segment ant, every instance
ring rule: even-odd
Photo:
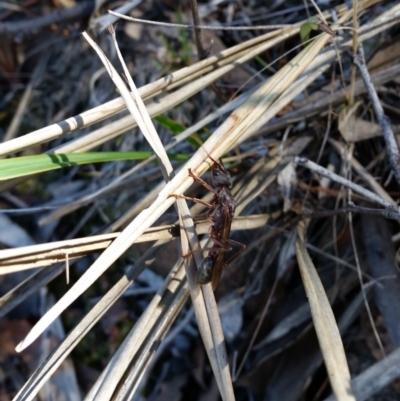
[[[182,195],[171,194],[170,196],[187,199],[207,206],[209,208],[205,218],[213,223],[209,230],[209,237],[214,242],[214,246],[209,249],[208,256],[204,258],[197,271],[197,282],[202,285],[207,284],[211,282],[214,291],[217,286],[222,273],[222,269],[228,265],[242,253],[246,247],[244,244],[229,239],[232,221],[234,216],[236,206],[236,202],[230,190],[232,187],[232,179],[230,174],[225,167],[221,159],[218,162],[209,156],[213,163],[211,175],[211,179],[213,187],[196,175],[189,169],[189,176],[199,183],[214,194],[212,200],[208,203],[196,198],[187,197]],[[236,254],[225,262],[225,253],[231,250],[233,245],[241,248]]]

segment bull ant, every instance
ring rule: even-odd
[[[214,224],[209,229],[209,237],[214,243],[213,247],[209,248],[208,256],[204,258],[200,266],[197,271],[197,282],[202,285],[207,284],[211,282],[213,290],[216,288],[222,273],[222,269],[228,265],[242,253],[246,247],[244,244],[229,239],[232,221],[234,216],[236,205],[235,199],[230,191],[232,187],[232,179],[230,174],[225,168],[221,159],[218,162],[209,156],[213,163],[211,177],[213,187],[197,176],[189,169],[189,176],[198,182],[208,190],[214,194],[212,200],[208,203],[196,198],[187,197],[182,195],[170,194],[176,198],[182,198],[203,204],[209,208],[205,218]],[[225,262],[225,253],[232,250],[232,245],[241,248],[238,252]]]

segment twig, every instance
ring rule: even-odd
[[[356,53],[358,45],[358,15],[357,17],[358,9],[358,2],[359,1],[355,0],[353,2],[353,16],[352,20],[353,24],[352,39],[353,43],[352,44],[353,53]],[[355,89],[356,75],[356,69],[354,65],[352,65],[351,72],[350,84],[350,88],[348,100],[349,105],[351,108],[354,104]]]
[[[346,214],[350,212],[364,214],[381,216],[387,218],[387,219],[400,220],[400,213],[393,210],[387,209],[379,209],[363,207],[355,205],[353,202],[348,202],[347,207],[337,209],[333,210],[324,210],[318,211],[304,210],[300,211],[299,215],[306,217],[311,217],[315,218],[335,216],[337,215]]]
[[[365,59],[362,45],[360,44],[358,48],[358,54],[354,54],[354,64],[358,67],[374,109],[378,122],[382,129],[383,135],[385,140],[390,163],[397,181],[400,185],[399,151],[397,143],[391,127],[390,119],[385,115],[372,81],[365,62]]]
[[[43,52],[40,57],[38,62],[33,72],[32,77],[30,81],[26,87],[10,124],[8,127],[3,139],[4,143],[5,142],[14,138],[17,136],[18,130],[23,121],[23,117],[27,109],[29,103],[32,98],[33,91],[38,82],[42,77],[47,64],[50,57],[50,52]]]
[[[198,11],[197,2],[196,0],[190,0],[190,3],[194,25],[194,29],[193,30],[195,38],[196,47],[197,47],[199,61],[203,60],[204,59],[208,56],[208,52],[205,50],[203,46],[202,33],[200,26],[200,19]]]
[[[355,205],[353,202],[348,202],[347,206],[349,210],[349,211],[364,214],[381,216],[387,218],[387,219],[400,220],[400,216],[399,212],[393,211],[395,210],[385,209],[381,209],[369,208]]]
[[[32,35],[51,25],[74,20],[81,20],[90,15],[90,14],[94,8],[94,1],[92,0],[87,2],[79,3],[75,7],[61,9],[51,13],[34,19],[14,22],[4,22],[0,23],[0,37],[5,37],[14,38],[14,40],[21,41],[28,35]]]
[[[289,24],[261,25],[253,26],[221,26],[199,25],[194,26],[186,24],[177,24],[161,22],[153,21],[130,17],[114,11],[109,10],[108,12],[113,15],[125,20],[144,24],[157,26],[161,26],[169,28],[177,28],[192,29],[197,28],[211,30],[219,30],[240,31],[263,30],[269,30],[285,28],[292,26]]]
[[[320,175],[328,178],[348,188],[370,200],[383,206],[388,209],[393,211],[400,212],[400,210],[390,203],[374,193],[336,174],[313,162],[304,157],[295,157],[294,161],[296,164],[304,166]]]

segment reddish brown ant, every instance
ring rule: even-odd
[[[189,176],[206,188],[214,194],[212,200],[208,203],[198,199],[179,195],[171,194],[170,196],[182,198],[203,204],[209,208],[205,218],[213,223],[209,230],[209,237],[214,242],[214,246],[209,249],[208,256],[204,258],[197,272],[197,282],[203,285],[211,282],[214,291],[220,279],[222,273],[222,269],[230,263],[242,253],[246,246],[238,242],[229,239],[232,221],[234,216],[236,205],[235,199],[230,191],[232,187],[232,179],[230,173],[226,170],[221,159],[218,162],[209,156],[213,163],[211,175],[212,187],[202,179],[198,177],[189,169]],[[232,246],[237,246],[241,248],[236,254],[227,261],[224,260],[226,252],[232,250]]]

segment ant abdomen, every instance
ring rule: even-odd
[[[209,257],[205,257],[202,262],[200,266],[197,271],[197,282],[202,285],[207,284],[211,282],[213,269],[214,265],[214,261]]]

